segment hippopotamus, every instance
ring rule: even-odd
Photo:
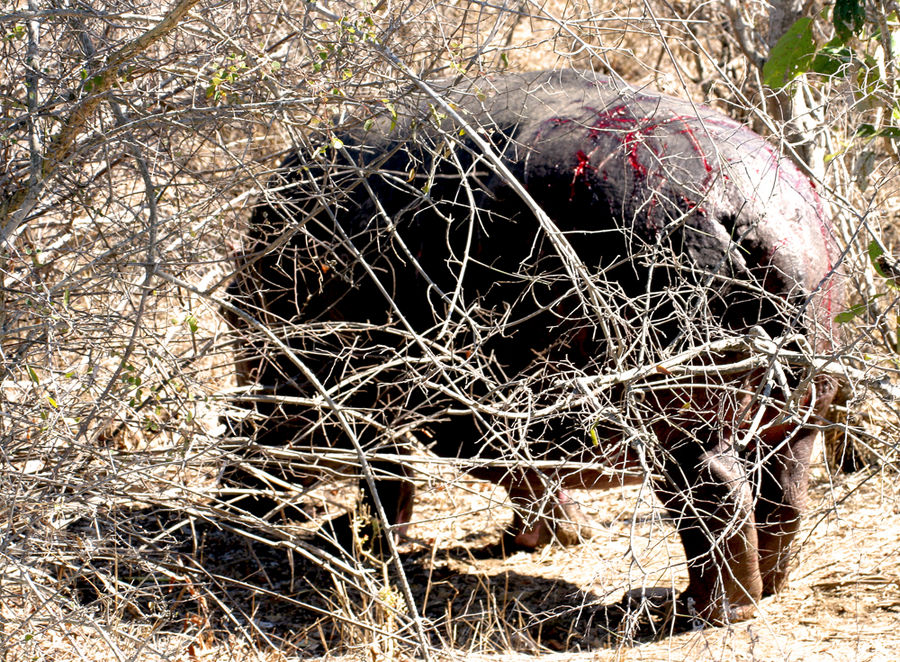
[[[674,600],[675,612],[717,623],[748,618],[760,599],[784,587],[790,554],[806,499],[808,466],[816,431],[804,424],[824,416],[837,387],[829,378],[777,359],[779,351],[831,353],[839,340],[834,320],[843,303],[836,244],[825,205],[810,180],[777,148],[744,126],[710,108],[583,71],[499,75],[430,84],[382,107],[339,133],[321,133],[288,157],[255,208],[230,295],[238,310],[238,379],[252,389],[245,399],[257,468],[231,470],[230,481],[246,485],[268,471],[276,486],[307,485],[312,477],[343,470],[326,449],[361,449],[374,481],[363,485],[364,499],[379,502],[388,530],[401,531],[413,512],[412,464],[403,460],[415,441],[443,457],[458,458],[466,472],[505,486],[518,510],[509,541],[533,548],[584,521],[567,489],[611,487],[646,479],[673,519],[688,558],[689,584]],[[289,448],[296,461],[265,464],[266,448]]]

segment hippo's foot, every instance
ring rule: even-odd
[[[779,568],[763,574],[763,584],[762,597],[768,597],[774,595],[782,590],[787,584],[788,576],[788,572],[787,568]]]
[[[619,630],[620,634],[629,637],[642,637],[667,636],[672,633],[695,630],[710,626],[721,626],[746,620],[753,617],[756,611],[755,605],[698,605],[696,599],[685,592],[678,595],[673,589],[665,587],[644,587],[627,591],[619,604],[622,614]]]
[[[675,612],[676,624],[679,619],[686,620],[692,629],[708,626],[723,626],[748,620],[756,615],[757,607],[756,603],[733,604],[723,600],[703,604],[688,593],[683,591],[675,602]]]
[[[577,503],[570,498],[566,492],[559,490],[554,501],[544,514],[538,516],[534,521],[527,523],[524,517],[517,511],[512,524],[504,536],[504,547],[508,550],[526,550],[531,551],[555,541],[565,547],[581,544],[593,537],[594,533],[591,523],[581,510]]]

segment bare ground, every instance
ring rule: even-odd
[[[804,524],[803,541],[787,591],[761,602],[758,618],[728,627],[708,628],[682,634],[660,633],[655,636],[638,627],[637,617],[620,619],[619,601],[626,590],[644,586],[682,587],[687,581],[683,555],[676,533],[646,487],[607,492],[581,492],[576,495],[597,526],[592,541],[569,548],[550,546],[536,553],[504,553],[499,542],[512,513],[503,504],[502,489],[459,476],[450,486],[439,480],[419,490],[415,524],[401,549],[407,577],[420,610],[432,629],[437,659],[498,660],[825,660],[894,660],[900,647],[900,485],[893,474],[852,475],[832,480],[822,466],[815,468],[810,510]],[[388,660],[400,655],[386,637],[370,636],[349,624],[339,633],[327,627],[330,617],[318,617],[282,606],[273,628],[297,656],[342,660]],[[327,591],[326,579],[295,567],[292,574],[293,598],[310,604],[315,589]],[[352,620],[365,610],[351,598],[343,601],[332,594],[321,606]],[[360,643],[349,653],[345,646],[353,638]]]
[[[435,660],[505,661],[680,660],[895,660],[900,644],[900,482],[893,473],[859,474],[834,478],[821,465],[814,468],[811,502],[789,588],[777,596],[761,601],[758,618],[732,626],[653,636],[637,627],[637,618],[620,619],[619,601],[626,590],[644,586],[682,587],[686,578],[683,554],[675,532],[647,489],[576,493],[596,525],[594,539],[572,547],[549,546],[538,552],[504,554],[498,542],[511,515],[500,489],[436,467],[431,479],[423,478],[417,499],[416,520],[401,548],[405,573],[428,630]],[[170,590],[168,608],[142,604],[143,616],[126,613],[108,620],[95,613],[80,627],[48,627],[8,653],[4,662],[24,660],[285,660],[314,658],[339,661],[409,659],[389,632],[414,642],[416,637],[386,616],[364,592],[340,591],[326,572],[279,548],[251,541],[217,526],[197,521],[169,532],[181,550],[184,567],[201,565],[206,579],[201,591],[182,586]],[[352,499],[352,490],[329,488],[322,495],[337,501]],[[398,593],[380,598],[401,603]]]
[[[438,574],[441,587],[433,587],[431,599],[443,590],[447,613],[454,604],[456,618],[465,621],[464,612],[478,613],[475,603],[494,610],[494,618],[481,617],[498,628],[492,639],[481,629],[483,639],[504,640],[518,648],[532,651],[520,659],[561,660],[623,659],[652,660],[895,660],[900,649],[900,496],[895,475],[848,476],[834,481],[819,467],[811,493],[811,509],[804,525],[803,542],[787,591],[761,602],[757,619],[725,628],[708,628],[694,632],[651,638],[630,632],[627,621],[610,632],[605,629],[604,608],[616,604],[628,587],[684,585],[686,578],[683,555],[677,537],[650,496],[636,488],[606,493],[583,493],[579,496],[600,528],[592,541],[572,548],[550,547],[536,554],[518,553],[498,559],[474,558],[474,550],[497,539],[499,511],[474,512],[462,518],[419,523],[410,533],[423,539],[433,578]],[[438,515],[451,499],[440,489],[421,494],[419,516]],[[460,653],[459,659],[517,659],[506,655],[476,657]],[[488,495],[494,490],[490,485],[481,487]]]

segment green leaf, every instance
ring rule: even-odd
[[[395,107],[392,102],[388,99],[382,99],[382,102],[391,114],[391,121],[390,132],[393,132],[397,124],[398,114]]]
[[[875,300],[883,296],[883,293],[877,293],[868,300],[862,303],[853,306],[835,316],[834,321],[837,323],[843,324],[851,321],[857,317],[864,315]]]
[[[879,263],[879,258],[885,253],[879,242],[872,240],[869,244],[867,250],[870,260],[878,274],[883,277],[887,277],[883,271]]]
[[[198,321],[196,317],[192,314],[188,314],[185,320],[192,335],[196,333],[199,327]]]
[[[861,33],[865,19],[865,10],[863,0],[835,0],[832,19],[836,34],[844,43],[857,34]]]
[[[763,82],[771,88],[776,89],[783,87],[796,78],[809,70],[816,50],[816,43],[812,33],[812,20],[808,17],[800,17],[778,41],[772,49],[763,68]]]
[[[841,40],[835,37],[823,46],[815,55],[810,68],[814,72],[826,76],[833,76],[842,70],[844,67],[852,62],[853,52],[843,44]]]
[[[598,434],[596,428],[592,427],[590,430],[590,434],[592,445],[596,447],[600,445]]]
[[[897,268],[892,258],[886,257],[880,244],[873,239],[868,246],[868,254],[873,267],[878,275],[885,279],[886,284],[893,289],[900,289],[900,284],[897,271]]]
[[[854,306],[847,310],[842,312],[835,316],[834,321],[839,324],[845,324],[860,316],[864,315],[868,308],[870,302],[865,302]]]
[[[25,366],[30,378],[34,383],[39,385],[40,383],[38,375],[32,367],[26,364]]]
[[[874,137],[883,137],[893,139],[900,139],[900,127],[896,126],[886,126],[876,129],[873,124],[865,123],[859,126],[855,133],[856,136],[865,138]]]

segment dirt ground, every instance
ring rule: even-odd
[[[513,660],[541,662],[604,660],[896,660],[900,645],[900,484],[895,473],[869,472],[831,478],[821,465],[814,467],[810,505],[789,587],[777,596],[761,601],[758,618],[731,626],[652,636],[634,615],[622,619],[619,604],[625,591],[644,586],[682,588],[686,580],[683,553],[673,527],[646,488],[574,493],[595,525],[592,540],[570,547],[549,546],[537,552],[504,554],[498,542],[512,515],[501,489],[437,466],[425,465],[434,475],[421,478],[414,523],[400,549],[405,575],[432,646],[432,660],[490,662]],[[127,612],[107,618],[86,605],[84,626],[53,624],[43,630],[34,622],[35,634],[3,657],[3,662],[84,659],[283,662],[300,659],[327,662],[411,660],[395,637],[414,644],[417,636],[379,609],[370,591],[348,588],[319,567],[277,545],[263,543],[219,525],[197,519],[164,529],[176,554],[165,568],[196,568],[186,586],[175,584],[162,594],[164,605],[136,604],[145,616]],[[333,501],[351,501],[354,490],[329,487],[323,495]],[[379,594],[382,601],[403,605],[399,592]],[[297,524],[296,540],[309,539]],[[396,576],[385,570],[392,586],[399,586]],[[119,576],[132,575],[122,562]]]
[[[570,548],[552,546],[534,554],[519,552],[490,558],[511,513],[496,501],[502,497],[493,485],[463,481],[449,488],[439,483],[420,491],[411,539],[402,548],[407,577],[422,612],[443,640],[444,648],[436,659],[499,660],[819,660],[895,660],[900,647],[900,486],[894,475],[871,474],[846,476],[832,480],[822,466],[815,468],[810,507],[789,588],[777,596],[762,601],[758,618],[737,625],[655,637],[639,632],[629,620],[616,624],[609,620],[626,589],[647,586],[683,586],[686,579],[683,553],[673,528],[646,489],[635,488],[603,493],[583,492],[576,495],[597,526],[593,540]],[[344,656],[323,656],[327,660],[390,659],[389,651],[372,644]],[[305,647],[307,654],[333,645],[310,634]]]

